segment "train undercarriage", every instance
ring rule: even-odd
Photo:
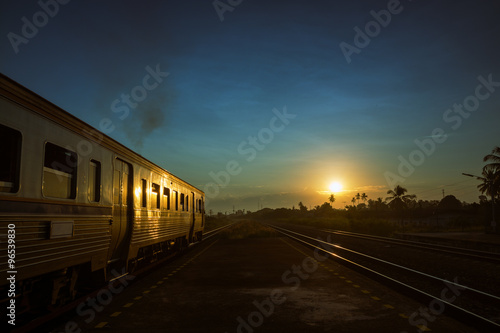
[[[106,269],[102,269],[92,272],[90,262],[70,267],[43,275],[15,282],[16,299],[16,314],[20,316],[31,317],[31,315],[38,315],[52,311],[65,305],[98,289],[106,287],[106,284],[118,280],[123,276],[137,273],[159,262],[170,259],[186,250],[189,245],[186,237],[179,237],[175,239],[150,245],[139,249],[137,257],[130,259],[126,266],[123,259],[109,264]],[[202,231],[195,233],[192,242],[200,241],[202,237]],[[9,295],[9,284],[1,291],[2,295]],[[12,297],[1,300],[2,306],[6,306]]]

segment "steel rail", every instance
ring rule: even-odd
[[[337,230],[330,230],[322,230],[325,232],[342,236],[359,238],[382,242],[395,244],[410,247],[419,248],[462,256],[491,262],[500,263],[500,254],[492,252],[461,248],[451,246],[421,242],[417,241],[403,240],[386,237],[377,236],[355,233]]]
[[[469,287],[447,280],[425,273],[403,266],[375,257],[356,251],[334,244],[324,241],[283,228],[276,227],[306,238],[313,239],[317,241],[333,247],[365,257],[374,260],[408,271],[448,284],[454,285],[460,288],[463,288],[484,296],[493,298],[500,301],[500,297],[486,293],[486,292]]]
[[[500,329],[500,323],[497,323],[468,310],[460,307],[420,289],[403,282],[346,258],[339,255],[324,248],[311,243],[292,235],[294,234],[304,238],[312,239],[317,242],[325,244],[329,246],[344,250],[372,259],[404,269],[413,273],[416,273],[445,283],[454,285],[460,288],[464,288],[470,291],[479,293],[485,296],[500,300],[500,297],[493,295],[449,281],[399,265],[374,257],[336,245],[305,235],[283,228],[268,224],[268,226],[273,228],[282,234],[303,243],[308,246],[321,251],[339,259],[364,271],[369,272],[374,275],[420,295],[431,300],[437,299],[445,305],[461,314],[466,315],[474,321],[486,324],[491,328]]]
[[[205,232],[204,231],[203,240],[205,240],[214,236],[224,230],[234,225],[239,222],[234,222],[229,224],[212,230]]]

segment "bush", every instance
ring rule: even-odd
[[[205,221],[204,232],[208,231],[213,230],[226,225],[232,223],[232,221],[226,217],[222,215],[223,216],[205,216]]]

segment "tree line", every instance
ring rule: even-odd
[[[473,213],[481,212],[486,215],[491,219],[491,227],[495,230],[496,219],[495,212],[495,206],[498,205],[497,199],[500,187],[500,147],[495,147],[490,154],[485,155],[483,160],[487,164],[482,168],[480,176],[465,174],[467,176],[472,176],[482,182],[477,186],[480,193],[479,199],[479,203],[469,203],[462,202],[452,195],[448,195],[440,200],[418,200],[416,194],[408,194],[408,189],[398,185],[393,189],[388,190],[386,198],[369,199],[366,193],[357,193],[351,200],[352,205],[346,205],[344,210],[352,214],[372,214],[370,216],[399,218],[401,222],[411,212],[412,214],[431,215],[441,213],[458,213],[466,211]],[[338,210],[333,209],[333,204],[336,199],[332,193],[328,198],[328,201],[309,210],[301,201],[298,204],[300,212],[323,216],[327,216]],[[490,207],[489,210],[484,207]]]

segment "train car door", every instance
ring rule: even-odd
[[[119,159],[115,159],[113,179],[113,219],[111,227],[111,240],[110,249],[108,255],[108,262],[112,263],[118,261],[123,258],[125,260],[127,255],[126,251],[128,248],[128,242],[130,239],[131,225],[133,211],[132,170],[132,166],[129,164]]]
[[[189,242],[191,242],[193,241],[193,237],[195,225],[195,218],[196,214],[195,207],[195,196],[194,192],[191,192],[192,196],[192,198],[190,201],[191,205],[190,203],[191,209],[190,207],[192,217],[190,230],[189,237]]]

